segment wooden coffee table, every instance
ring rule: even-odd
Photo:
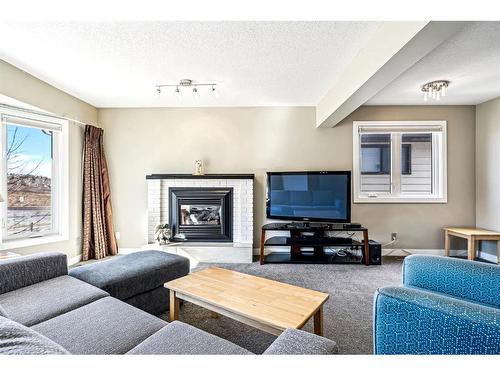
[[[279,282],[220,268],[209,268],[169,282],[164,285],[170,289],[170,321],[178,320],[179,314],[179,303],[180,299],[187,301],[205,308],[213,312],[223,315],[272,334],[278,335],[287,328],[302,328],[310,318],[314,316],[314,334],[323,335],[323,304],[330,298],[328,294]]]

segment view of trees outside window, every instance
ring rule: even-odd
[[[27,127],[7,124],[6,150],[7,166],[7,194],[8,198],[7,213],[7,239],[14,239],[41,236],[52,232],[52,162],[53,132],[32,127]]]

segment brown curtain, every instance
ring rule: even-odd
[[[84,152],[83,165],[83,242],[82,249],[83,255],[82,260],[105,258],[108,255],[116,255],[118,251],[112,219],[112,211],[108,170],[103,147],[103,130],[90,125],[86,125],[85,130]]]

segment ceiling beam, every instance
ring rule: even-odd
[[[453,21],[417,22],[384,22],[374,34],[367,44],[358,54],[329,91],[320,101],[316,108],[316,127],[333,127],[376,94],[404,72],[446,40],[465,26],[466,22]]]

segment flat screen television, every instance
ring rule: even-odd
[[[320,172],[267,172],[267,193],[266,212],[268,218],[288,220],[349,223],[351,219],[351,171],[322,171]]]

